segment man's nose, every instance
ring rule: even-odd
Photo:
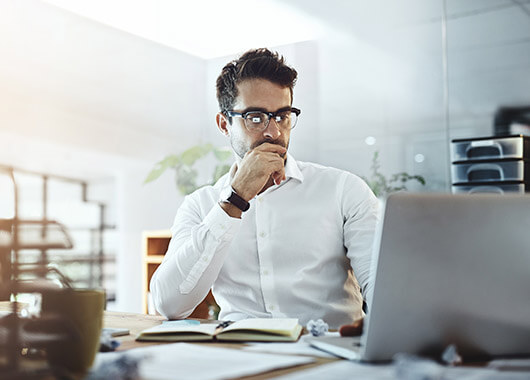
[[[280,128],[278,124],[274,118],[270,118],[267,128],[263,131],[264,137],[269,138],[274,140],[278,138],[281,134],[281,132]]]

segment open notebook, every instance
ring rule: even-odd
[[[213,323],[188,325],[179,325],[163,324],[144,330],[137,336],[136,340],[141,341],[165,341],[169,342],[188,341],[209,341],[213,340],[236,341],[296,341],[299,337],[302,331],[302,327],[295,318],[267,319],[254,318],[233,322],[225,322],[217,324]]]

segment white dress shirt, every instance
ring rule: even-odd
[[[204,298],[210,289],[221,309],[219,318],[236,320],[251,317],[295,317],[304,325],[310,320],[321,318],[332,328],[351,322],[362,316],[362,299],[358,283],[362,286],[363,295],[372,291],[369,276],[374,231],[378,216],[378,201],[364,181],[350,173],[336,169],[299,161],[288,155],[285,169],[287,178],[279,185],[274,185],[250,201],[250,208],[240,219],[231,217],[218,205],[221,190],[229,185],[229,175],[225,175],[213,186],[204,187],[187,196],[178,211],[172,229],[172,238],[163,262],[152,277],[150,287],[156,309],[168,318],[186,318]]]

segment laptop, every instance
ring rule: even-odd
[[[447,345],[454,344],[464,360],[530,355],[530,196],[481,194],[465,195],[396,193],[388,197],[382,220],[375,234],[373,269],[374,289],[372,299],[368,301],[368,308],[363,335],[359,338],[323,337],[309,339],[312,346],[347,359],[371,362],[389,361],[397,353],[406,353],[439,358]]]

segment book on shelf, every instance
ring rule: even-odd
[[[302,326],[298,323],[298,319],[294,318],[253,318],[232,322],[208,323],[189,323],[185,320],[181,321],[172,321],[155,326],[142,331],[135,340],[142,341],[164,341],[168,342],[189,341],[210,341],[214,340],[233,341],[292,342],[298,340],[302,330]]]

